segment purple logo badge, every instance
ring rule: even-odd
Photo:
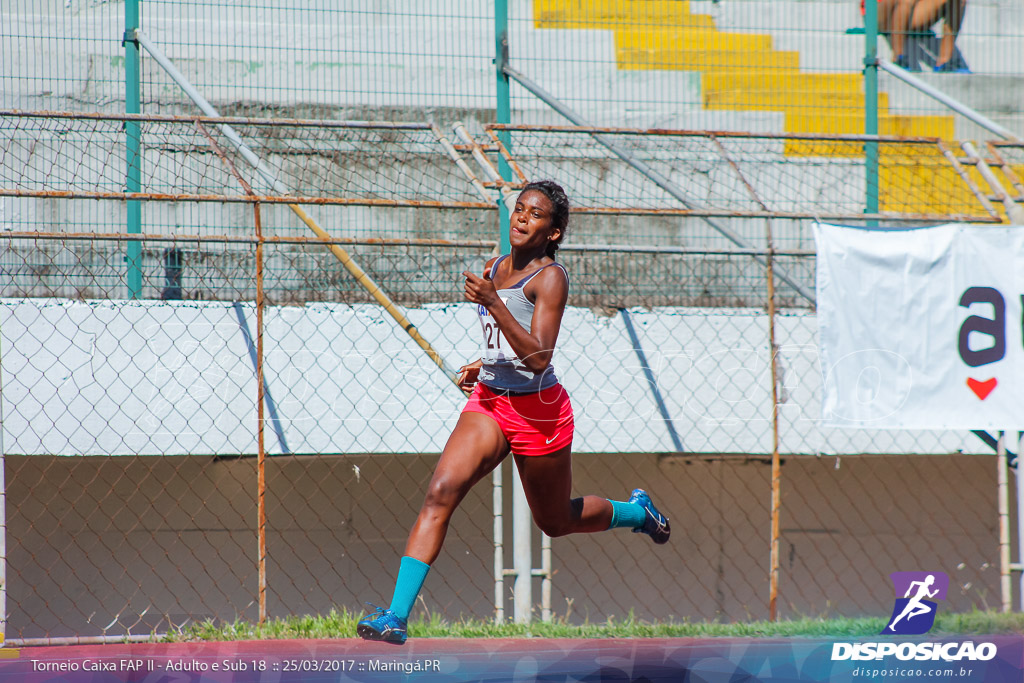
[[[896,597],[892,615],[887,626],[883,629],[882,634],[891,635],[915,635],[924,634],[932,628],[937,611],[937,604],[934,600],[945,600],[949,583],[949,577],[943,572],[919,572],[896,572],[889,574],[894,586]]]

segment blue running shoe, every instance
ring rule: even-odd
[[[373,607],[376,611],[364,617],[357,624],[357,635],[367,640],[382,641],[400,645],[405,643],[407,639],[407,620],[399,617],[389,609],[382,608],[371,603],[366,603]]]
[[[641,527],[634,529],[634,533],[647,533],[656,544],[664,544],[669,540],[670,534],[669,520],[658,511],[645,490],[638,488],[633,490],[628,502],[640,505],[646,512],[646,517]]]

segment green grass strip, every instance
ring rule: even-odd
[[[880,617],[845,618],[802,618],[773,622],[760,621],[735,623],[674,621],[644,622],[632,616],[595,623],[535,622],[528,625],[506,623],[498,625],[486,620],[467,619],[450,622],[435,616],[425,619],[413,619],[409,625],[409,636],[416,638],[570,638],[771,637],[848,638],[878,636],[888,619]],[[260,624],[240,620],[230,623],[208,621],[187,626],[178,633],[167,636],[169,642],[287,639],[331,639],[355,637],[356,622],[363,615],[343,609],[324,615],[283,617]],[[960,614],[940,614],[928,636],[983,634],[1024,634],[1024,614],[974,611]]]

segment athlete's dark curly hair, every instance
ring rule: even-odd
[[[557,183],[551,180],[543,180],[528,183],[523,188],[519,195],[531,190],[539,191],[546,196],[552,205],[552,222],[554,227],[560,229],[560,235],[557,241],[549,242],[547,249],[547,256],[554,258],[560,244],[566,235],[568,228],[570,205],[569,200],[563,188]]]

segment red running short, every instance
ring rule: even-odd
[[[524,456],[537,456],[549,454],[572,443],[574,432],[574,422],[572,406],[568,395],[560,383],[536,393],[520,395],[515,394],[509,395],[491,389],[479,381],[462,412],[477,412],[487,415],[496,421],[510,445],[512,453]]]

